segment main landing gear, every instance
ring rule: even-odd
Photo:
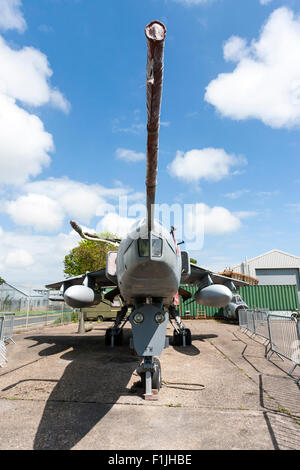
[[[179,314],[174,306],[170,306],[169,309],[170,317],[170,321],[174,329],[173,336],[173,345],[178,346],[182,346],[184,347],[189,346],[192,344],[191,333],[190,329],[185,328],[182,322]],[[172,324],[171,318],[175,321],[176,325],[175,327],[173,323]]]
[[[123,329],[128,319],[125,318],[128,310],[128,307],[124,306],[120,311],[118,311],[116,319],[114,323],[113,327],[107,329],[105,335],[105,345],[108,346],[114,347],[115,346],[119,346],[123,344]],[[122,325],[121,324],[124,319],[124,321]]]

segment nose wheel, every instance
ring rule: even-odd
[[[157,400],[158,396],[157,395],[162,385],[162,381],[161,368],[160,361],[156,358],[149,357],[145,357],[144,362],[138,367],[137,371],[141,378],[141,384],[145,391],[144,398],[150,400]]]

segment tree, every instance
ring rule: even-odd
[[[64,272],[68,277],[83,274],[88,271],[90,272],[99,270],[105,268],[106,262],[106,254],[110,251],[115,251],[118,249],[109,243],[89,241],[90,240],[82,240],[77,247],[73,248],[68,255],[65,256],[64,261]],[[110,233],[101,233],[102,237],[112,238],[116,238],[116,236]]]
[[[6,281],[4,279],[0,277],[0,285],[4,284]]]

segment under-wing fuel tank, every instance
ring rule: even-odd
[[[203,288],[198,290],[195,295],[194,298],[197,303],[204,306],[219,307],[223,307],[229,303],[232,298],[232,294],[231,290],[227,287],[223,285],[214,284]]]
[[[96,293],[94,290],[84,285],[75,285],[66,289],[64,295],[64,299],[67,304],[73,308],[81,308],[90,307],[99,304],[101,300],[101,295]]]

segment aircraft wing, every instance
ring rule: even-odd
[[[63,284],[68,287],[75,285],[82,285],[84,280],[87,276],[97,283],[99,286],[108,287],[115,285],[115,283],[108,279],[105,274],[105,269],[101,270],[87,273],[88,274],[83,274],[78,276],[67,278],[62,281],[46,285],[45,287],[49,289],[53,289],[58,290],[62,287]]]
[[[221,284],[225,285],[231,282],[237,287],[249,285],[247,282],[226,276],[220,275],[204,268],[202,268],[197,265],[190,263],[191,268],[191,272],[188,278],[184,282],[184,283],[193,285],[198,283],[202,281],[209,275],[214,284]]]

